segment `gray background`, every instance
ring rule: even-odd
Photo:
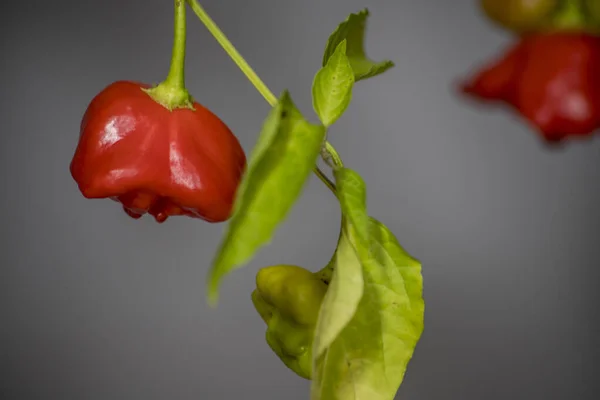
[[[596,383],[598,335],[595,291],[599,278],[600,142],[575,143],[561,150],[549,150],[522,124],[507,112],[482,110],[455,97],[451,86],[477,64],[496,53],[511,37],[486,23],[471,0],[334,0],[207,0],[204,6],[276,94],[287,87],[300,108],[313,119],[309,89],[328,35],[347,14],[368,5],[371,11],[367,47],[372,57],[395,59],[397,67],[383,76],[357,85],[352,106],[331,132],[331,139],[349,166],[359,171],[368,183],[370,213],[388,224],[406,248],[424,263],[426,328],[398,397],[411,400],[488,399],[600,399]],[[1,162],[0,343],[0,396],[1,400],[260,399],[307,399],[308,383],[289,372],[266,346],[263,326],[249,300],[256,269],[272,263],[295,263],[316,269],[327,263],[337,237],[339,214],[331,195],[314,177],[270,247],[225,281],[218,310],[209,309],[205,301],[205,277],[224,227],[176,217],[159,226],[150,217],[134,222],[111,200],[85,200],[67,170],[77,141],[80,118],[92,97],[108,83],[124,78],[157,83],[167,74],[171,43],[172,0],[32,1],[22,2],[2,2],[0,13]],[[227,122],[249,152],[269,108],[190,11],[187,82],[192,93]]]

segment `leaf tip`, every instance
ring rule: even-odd
[[[347,39],[345,38],[338,44],[334,53],[340,52],[341,53],[346,54],[347,46]],[[329,60],[328,61],[329,63]]]
[[[207,300],[207,302],[210,308],[214,309],[218,306],[219,296],[219,290],[217,285],[213,285],[211,284],[208,289]]]
[[[220,281],[223,274],[219,272],[217,265],[219,264],[215,264],[209,273],[207,287],[206,285],[207,295],[207,301],[208,305],[212,308],[216,308],[219,299],[219,295]]]
[[[276,107],[279,114],[278,116],[280,120],[287,118],[292,113],[293,115],[296,111],[296,106],[294,102],[288,89],[285,89],[281,94],[278,102]]]

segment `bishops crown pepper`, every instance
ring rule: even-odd
[[[235,193],[246,165],[245,153],[237,139],[225,123],[208,109],[192,99],[184,85],[185,7],[178,7],[176,13],[177,28],[171,68],[167,79],[155,87],[142,83],[127,81],[118,81],[111,84],[94,97],[85,112],[81,123],[79,141],[69,170],[85,198],[108,198],[121,203],[126,213],[136,219],[146,214],[152,215],[158,223],[163,222],[170,216],[182,215],[202,219],[209,222],[222,222],[230,217]]]
[[[574,1],[530,0],[481,0],[489,17],[518,34],[516,42],[508,45],[501,55],[488,62],[461,83],[461,91],[470,97],[484,103],[502,103],[511,107],[535,130],[546,143],[557,143],[569,138],[590,138],[600,130],[600,41],[599,0]]]

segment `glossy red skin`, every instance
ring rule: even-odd
[[[590,137],[600,129],[600,37],[587,34],[562,32],[533,34],[521,38],[517,44],[508,49],[502,57],[490,63],[463,84],[461,91],[483,102],[504,102],[520,113],[539,133],[547,142],[558,142],[570,137]]]
[[[111,83],[90,102],[81,122],[79,142],[70,166],[71,173],[85,198],[109,198],[121,203],[127,214],[136,219],[147,213],[153,216],[159,224],[171,216],[182,215],[202,219],[209,222],[222,222],[230,217],[235,194],[246,165],[246,157],[238,140],[226,125],[215,115],[197,102],[193,103],[195,110],[181,108],[170,111],[156,102],[141,89],[151,87],[142,83],[123,81]]]

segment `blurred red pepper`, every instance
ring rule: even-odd
[[[86,111],[81,124],[80,139],[70,167],[71,172],[83,195],[88,198],[110,198],[122,203],[126,212],[136,219],[147,213],[152,214],[159,223],[174,215],[183,215],[200,218],[210,222],[220,222],[226,220],[230,215],[235,193],[246,163],[245,154],[237,139],[225,124],[213,113],[196,102],[192,103],[195,110],[188,108],[178,108],[171,111],[157,102],[141,89],[148,89],[149,85],[131,82],[119,81],[108,86],[93,99]]]
[[[484,102],[502,102],[511,106],[535,127],[544,139],[549,142],[557,142],[569,137],[581,137],[590,136],[600,128],[600,37],[589,34],[570,32],[553,32],[527,35],[519,39],[518,43],[507,50],[502,57],[490,63],[463,84],[461,91]]]

